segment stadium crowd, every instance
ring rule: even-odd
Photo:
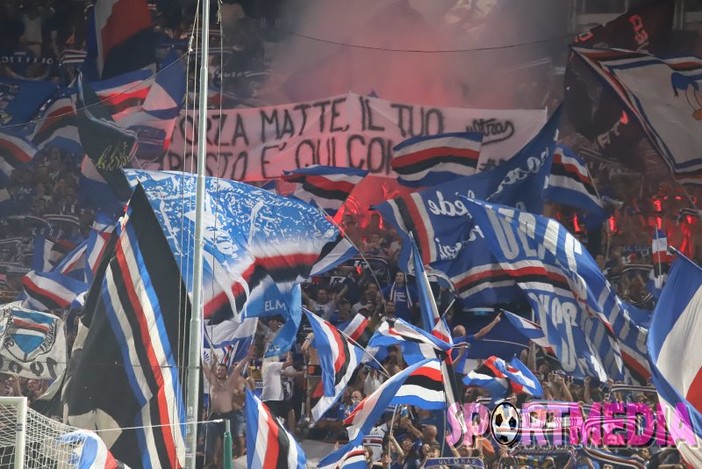
[[[244,388],[254,390],[295,437],[342,445],[347,435],[342,422],[362,399],[378,388],[389,377],[407,366],[400,348],[392,345],[378,360],[359,367],[339,402],[316,423],[311,423],[312,392],[320,381],[320,364],[311,340],[309,324],[303,321],[293,353],[271,359],[261,359],[268,344],[283,324],[283,318],[274,316],[261,323],[247,358],[228,367],[215,355],[203,371],[210,385],[204,419],[230,419],[236,457],[245,454]],[[669,244],[702,262],[702,232],[698,213],[681,211],[702,194],[685,192],[662,178],[643,181],[639,175],[615,171],[605,166],[590,165],[597,185],[607,203],[608,219],[599,224],[588,224],[587,215],[556,204],[549,204],[545,213],[559,220],[586,245],[622,298],[638,305],[651,307],[655,300],[646,287],[652,264],[651,239],[654,228],[665,229]],[[405,275],[397,261],[402,246],[400,237],[376,212],[346,213],[339,227],[364,255],[304,285],[305,307],[341,329],[359,313],[370,321],[359,341],[363,345],[382,322],[399,317],[417,325],[420,320],[414,279]],[[71,155],[57,148],[46,148],[38,153],[30,164],[16,169],[4,190],[21,215],[0,219],[0,270],[3,298],[15,298],[21,291],[21,278],[31,265],[36,235],[71,248],[86,238],[96,212],[78,199],[81,155]],[[471,445],[450,446],[445,443],[445,412],[406,407],[389,409],[363,442],[369,468],[419,468],[432,456],[462,456],[479,458],[488,468],[605,468],[612,465],[598,463],[575,448],[547,448],[536,451],[500,446],[488,435],[476,438]],[[0,76],[68,82],[76,75],[68,52],[83,49],[86,34],[85,9],[89,2],[70,0],[5,0],[0,8]],[[223,98],[255,96],[258,77],[265,76],[269,43],[281,40],[282,33],[278,26],[284,1],[223,1],[220,17],[221,35],[216,36],[224,58],[212,59]],[[656,411],[657,395],[649,391],[613,391],[618,383],[572,380],[545,351],[532,344],[519,357],[541,381],[546,401],[575,402],[584,407],[596,402],[643,402]],[[488,313],[464,310],[448,290],[433,286],[439,312],[446,311],[455,340],[479,341],[502,320],[497,307]],[[163,0],[152,4],[157,33],[164,44],[187,40],[192,29],[193,4]],[[640,461],[649,468],[684,468],[676,449],[655,447],[619,451],[620,455]],[[200,440],[204,466],[221,467],[222,424],[208,422],[202,429]],[[0,392],[4,395],[23,395],[34,401],[48,386],[49,382],[7,375],[0,377]],[[76,332],[76,310],[51,311],[67,320],[68,347]],[[487,393],[476,387],[463,388],[463,403],[482,402]],[[530,308],[525,304],[507,304],[499,306],[528,318]],[[467,362],[457,355],[456,373],[463,374],[481,361]],[[531,399],[523,394],[507,398],[519,406]],[[65,215],[74,220],[50,221],[51,214]]]
[[[390,346],[385,353],[377,354],[378,359],[358,368],[338,403],[315,424],[311,424],[310,409],[314,402],[310,395],[321,380],[319,360],[312,345],[309,324],[303,323],[293,352],[273,359],[261,359],[269,343],[283,324],[282,317],[274,316],[261,324],[254,343],[246,359],[233,365],[227,379],[227,367],[215,359],[208,377],[221,372],[219,383],[226,379],[232,404],[221,407],[212,402],[210,418],[231,418],[236,455],[245,454],[243,406],[244,387],[259,391],[262,399],[293,435],[300,439],[315,439],[338,446],[348,441],[343,421],[363,398],[377,389],[389,377],[407,367],[400,346]],[[385,225],[379,214],[372,212],[366,217],[345,213],[341,227],[365,255],[336,269],[327,276],[313,279],[305,285],[303,296],[306,308],[343,330],[358,313],[367,318],[370,323],[358,343],[365,344],[381,322],[401,318],[415,324],[420,322],[414,278],[405,276],[395,263],[401,247],[397,233]],[[596,461],[573,447],[511,448],[499,444],[487,433],[474,439],[472,445],[463,444],[453,447],[444,442],[442,436],[447,429],[445,411],[430,411],[408,406],[388,409],[383,417],[365,438],[363,444],[369,467],[386,468],[420,468],[430,457],[477,457],[488,467],[501,468],[553,467],[590,468],[617,467]],[[644,402],[655,412],[657,406],[657,396],[652,386],[618,391],[614,382],[601,383],[592,379],[576,380],[566,374],[556,360],[535,344],[524,348],[519,358],[526,363],[540,381],[544,391],[543,401],[578,403],[587,416],[587,410],[595,402]],[[626,277],[626,267],[632,262],[651,264],[650,252],[628,252],[625,247],[627,231],[618,231],[618,237],[608,242],[612,244],[610,256],[598,255],[602,270],[617,282],[623,298],[641,302],[641,295],[648,296],[642,272]],[[501,321],[498,307],[488,313],[465,310],[451,301],[451,293],[433,285],[439,311],[447,311],[455,342],[480,340]],[[668,447],[651,447],[639,449],[612,450],[623,456],[634,459],[650,468],[685,468],[676,450]],[[463,387],[463,403],[489,402],[488,393],[480,387]],[[457,378],[480,365],[481,360],[461,361],[461,353],[454,350]],[[201,439],[209,462],[219,464],[217,438]],[[531,396],[512,394],[506,399],[519,407],[532,400]],[[529,317],[528,304],[510,304],[503,307]],[[472,320],[482,314],[492,318],[488,323]],[[221,424],[210,424],[210,430],[218,434],[222,429]],[[616,217],[628,217],[622,205]],[[607,249],[604,241],[601,253]]]

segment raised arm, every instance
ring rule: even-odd
[[[501,318],[501,313],[500,313],[489,324],[484,327],[473,336],[476,340],[480,339],[486,335],[500,322]]]
[[[210,350],[211,352],[209,364],[203,367],[203,373],[210,383],[215,375],[215,370],[217,365],[218,359],[217,354],[211,346]]]

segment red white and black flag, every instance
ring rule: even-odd
[[[109,243],[87,299],[62,396],[67,409],[69,424],[83,428],[111,431],[101,434],[112,454],[131,467],[171,468],[182,467],[185,461],[184,354],[182,344],[188,342],[187,326],[190,314],[190,303],[174,258],[143,190],[139,186],[130,202],[128,211]]]
[[[96,0],[88,14],[88,52],[86,62],[93,63],[97,69],[98,77],[102,79],[110,78],[131,71],[136,70],[155,63],[155,39],[150,11],[146,0]]]
[[[246,389],[246,403],[245,408],[246,412],[247,466],[251,468],[272,469],[303,469],[307,467],[305,453],[294,438],[271,413],[267,406],[248,389]]]

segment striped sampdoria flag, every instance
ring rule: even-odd
[[[88,235],[86,250],[86,258],[85,275],[86,281],[90,283],[93,279],[98,266],[105,252],[109,240],[115,228],[115,223],[113,219],[103,212],[99,212],[96,216],[91,227],[91,231]]]
[[[77,246],[70,252],[64,256],[54,268],[53,271],[66,275],[82,280],[85,278],[84,270],[86,266],[86,254],[88,242],[87,239]]]
[[[319,464],[318,469],[368,469],[368,464],[365,457],[365,451],[363,445],[359,445],[352,448],[346,453],[339,460],[323,466]]]
[[[387,332],[389,336],[393,336],[403,340],[427,345],[438,351],[442,351],[445,352],[451,349],[451,344],[443,341],[431,333],[418,328],[407,322],[399,318],[397,318],[390,324]]]
[[[81,306],[81,295],[87,292],[89,286],[87,283],[80,281],[58,272],[40,272],[32,271],[23,277],[22,282],[23,288],[26,296],[24,303],[29,307],[40,311],[59,310],[63,310],[72,307],[77,307]]]
[[[441,362],[437,359],[432,359],[409,375],[391,402],[390,405],[399,405],[403,404],[410,405],[429,410],[437,410],[446,408],[446,396],[444,390],[444,382],[441,367]]]
[[[342,205],[356,185],[367,175],[368,171],[359,169],[317,165],[313,165],[308,167],[287,172],[280,179],[295,184],[295,189],[292,195],[301,200],[315,205],[324,210],[330,215],[334,215]]]
[[[702,454],[699,450],[702,444],[702,350],[699,346],[702,336],[702,269],[683,255],[679,255],[677,261],[673,263],[668,281],[664,287],[653,314],[647,341],[651,364],[653,383],[656,388],[669,430],[678,450],[687,462],[694,467],[702,467]]]
[[[430,360],[424,360],[408,367],[387,380],[376,390],[359,403],[349,416],[344,420],[344,424],[348,426],[347,430],[349,437],[348,443],[319,461],[319,467],[329,466],[334,467],[355,447],[360,444],[363,438],[371,429],[386,410],[391,401],[407,378],[419,368],[427,364]]]
[[[86,301],[80,325],[88,330],[79,336],[74,349],[81,349],[83,353],[73,354],[70,373],[63,391],[63,400],[67,409],[68,423],[81,428],[110,429],[110,439],[105,441],[113,455],[131,467],[157,468],[177,468],[185,465],[185,410],[183,382],[185,357],[182,344],[188,342],[188,330],[182,326],[189,322],[190,308],[188,294],[166,239],[142,189],[138,187],[118,228],[119,235],[111,238]]]
[[[304,311],[309,321],[314,333],[313,345],[317,350],[320,361],[324,394],[312,409],[312,417],[316,421],[338,400],[357,367],[361,362],[363,355],[363,349],[349,342],[344,335],[339,332],[337,328],[321,318],[305,309]]]
[[[455,178],[475,174],[482,140],[482,134],[476,133],[446,133],[437,135],[413,137],[400,143],[393,148],[394,154],[391,164],[392,169],[398,174],[398,180],[401,184],[412,187],[437,185]]]
[[[553,161],[546,191],[546,198],[560,204],[567,205],[582,209],[591,213],[603,213],[603,205],[584,160],[579,157],[567,146],[560,144],[554,147]]]
[[[369,323],[368,319],[358,312],[353,318],[346,326],[343,331],[344,335],[348,336],[351,340],[357,341],[362,335],[365,331]]]
[[[93,72],[104,78],[113,77],[126,72],[155,63],[155,46],[151,14],[146,0],[99,0],[94,2],[93,8],[87,11],[88,24],[86,65],[89,63],[97,69]]]
[[[56,146],[73,153],[81,153],[82,149],[78,132],[74,102],[76,97],[77,88],[73,86],[59,91],[49,105],[39,117],[31,133],[31,141],[40,149],[50,146]],[[150,78],[154,75],[147,69],[143,69],[121,75],[109,80],[91,82],[91,86],[99,98],[101,103],[108,108],[112,117],[117,120],[139,111],[147,97],[153,82]]]
[[[428,359],[436,358],[436,349],[431,345],[423,341],[408,340],[394,332],[388,322],[384,320],[370,339],[366,349],[375,357],[381,349],[385,350],[388,346],[398,344],[401,346],[404,360],[409,364],[413,364]]]
[[[502,359],[495,356],[492,356],[483,362],[481,366],[469,373],[464,379],[464,384],[468,386],[477,386],[485,388],[490,394],[493,399],[498,399],[503,398],[511,393],[520,394],[524,393],[540,398],[543,394],[543,390],[538,380],[528,369],[522,362],[515,357],[511,360],[509,364]]]
[[[666,282],[670,265],[670,256],[668,252],[667,236],[664,230],[655,229],[653,234],[652,243],[652,260],[653,264],[649,276],[647,283],[647,289],[655,298],[659,298],[664,284]]]
[[[251,468],[272,469],[291,468],[306,469],[306,455],[294,438],[271,413],[267,407],[247,387],[246,392],[246,426],[247,466]]]
[[[32,161],[38,149],[23,137],[5,132],[0,132],[0,182],[8,183],[14,170],[27,164]]]
[[[533,322],[508,311],[503,311],[502,313],[519,332],[537,345],[552,352],[552,348],[540,326]]]
[[[70,454],[68,462],[78,468],[111,469],[117,469],[125,467],[121,462],[116,461],[106,446],[103,440],[95,433],[91,431],[82,429],[63,434],[56,438],[56,442],[59,446],[66,445],[67,451]]]
[[[442,341],[447,343],[453,346],[453,338],[450,330],[445,318],[441,317],[431,331],[432,335],[436,337]]]
[[[75,49],[65,49],[61,54],[59,58],[59,66],[63,67],[71,65],[73,66],[77,66],[82,64],[86,58],[87,52],[83,50]]]

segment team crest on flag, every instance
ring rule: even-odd
[[[702,59],[690,57],[665,60],[645,53],[617,50],[594,50],[574,48],[577,53],[615,90],[641,124],[651,142],[680,182],[700,184],[702,179],[702,158],[697,151],[702,145],[702,134],[699,130],[702,117]]]
[[[39,312],[24,308],[17,303],[11,303],[3,306],[0,312],[0,356],[3,360],[0,366],[0,372],[6,372],[11,371],[25,377],[39,379],[55,379],[65,369],[66,353],[66,347],[64,329],[64,321],[53,314]]]

